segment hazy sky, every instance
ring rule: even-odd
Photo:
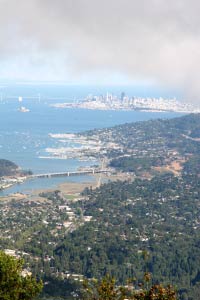
[[[200,1],[196,0],[101,0],[0,0],[0,79],[53,80],[62,80],[67,82],[86,83],[123,83],[138,82],[155,83],[180,89],[185,93],[185,97],[191,98],[197,101],[200,90],[199,77],[200,57]]]

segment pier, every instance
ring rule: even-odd
[[[27,177],[28,179],[41,178],[56,177],[67,176],[65,177],[74,176],[85,175],[92,174],[92,175],[100,173],[107,173],[108,171],[109,170],[105,170],[91,169],[92,170],[75,171],[58,172],[52,173],[38,174],[34,174]]]

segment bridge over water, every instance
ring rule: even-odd
[[[30,178],[38,178],[59,177],[64,176],[68,177],[71,176],[86,175],[91,174],[93,175],[99,173],[107,173],[108,171],[109,170],[105,170],[91,169],[92,170],[75,171],[58,172],[41,174],[34,174],[27,177]]]

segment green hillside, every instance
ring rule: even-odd
[[[86,132],[85,135],[109,142],[122,148],[112,149],[103,153],[109,164],[115,161],[116,168],[120,169],[126,177],[127,166],[133,166],[128,180],[112,182],[108,182],[95,189],[89,188],[85,189],[80,196],[75,196],[76,201],[58,191],[40,193],[41,201],[14,200],[1,204],[2,215],[0,221],[1,248],[13,248],[26,253],[25,259],[34,274],[45,279],[44,294],[71,300],[74,288],[78,289],[78,280],[74,282],[73,278],[80,279],[83,275],[89,278],[95,277],[100,278],[108,273],[114,276],[119,284],[125,284],[128,278],[136,278],[141,279],[145,271],[151,272],[153,277],[153,283],[161,282],[177,286],[181,300],[189,299],[196,300],[200,292],[200,267],[199,263],[200,253],[200,144],[199,136],[200,128],[200,115],[189,115],[171,120],[157,120],[127,124],[105,129]]]

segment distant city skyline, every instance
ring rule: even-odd
[[[187,1],[143,0],[111,0],[107,1],[87,0],[61,0],[57,1],[47,0],[42,1],[36,0],[1,0],[0,8],[0,81],[6,80],[29,81],[61,81],[70,84],[125,84],[141,84],[161,86],[171,89],[181,90],[185,98],[199,102],[200,89],[198,80],[200,44],[200,22],[198,14],[200,7],[200,3],[196,0]]]

